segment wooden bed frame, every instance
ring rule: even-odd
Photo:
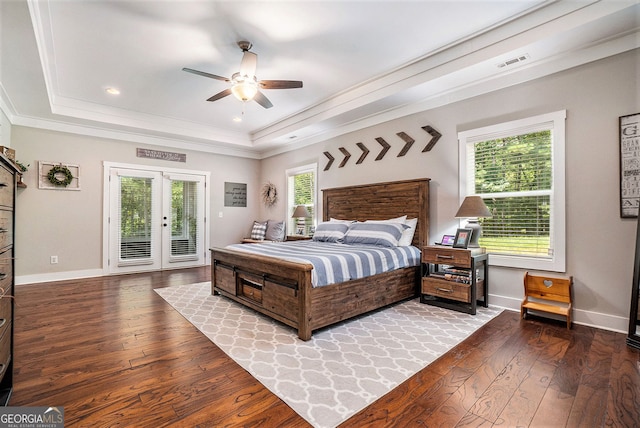
[[[312,265],[218,248],[212,248],[212,294],[220,294],[297,329],[299,338],[305,340],[311,339],[312,331],[418,295],[420,267],[412,267],[400,269],[370,277],[314,288],[311,284]],[[394,218],[406,214],[408,218],[418,218],[413,244],[419,248],[428,244],[429,226],[429,179],[420,179],[327,189],[323,190],[323,222],[333,218],[363,221]]]

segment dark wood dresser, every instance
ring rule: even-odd
[[[15,214],[14,210],[16,191],[16,175],[18,171],[12,162],[0,154],[0,405],[7,406],[13,389],[13,339],[14,295],[14,234]]]

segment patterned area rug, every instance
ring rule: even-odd
[[[210,295],[210,282],[157,289],[154,290],[235,361],[315,427],[335,427],[391,390],[442,355],[502,311],[490,308],[479,308],[477,315],[473,316],[420,303],[417,298],[314,332],[311,340],[307,342],[300,341],[295,330],[223,297]]]

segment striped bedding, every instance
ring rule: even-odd
[[[420,250],[413,246],[389,247],[320,242],[309,241],[301,241],[249,244],[233,244],[225,248],[237,251],[275,257],[296,262],[305,262],[313,265],[312,276],[312,286],[317,287],[361,278],[401,268],[412,266],[418,266],[420,262]]]

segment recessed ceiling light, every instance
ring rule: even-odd
[[[120,93],[120,92],[117,88],[109,87],[105,89],[106,92],[111,95],[119,95]]]
[[[242,122],[242,118],[238,116],[234,116],[236,117],[233,117],[233,121],[237,123]]]

